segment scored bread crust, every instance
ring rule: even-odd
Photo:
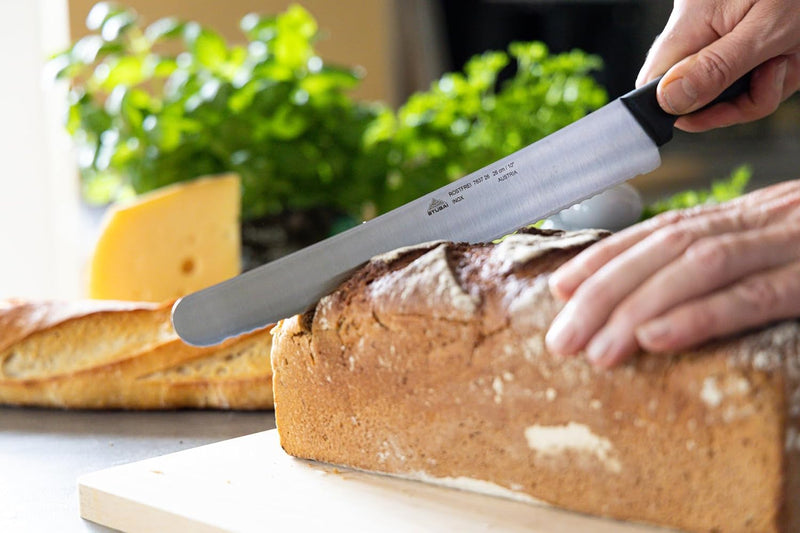
[[[534,235],[515,235],[498,244],[433,243],[377,257],[306,314],[283,321],[275,327],[272,355],[276,417],[282,447],[292,455],[366,470],[451,485],[474,480],[493,484],[502,492],[582,512],[697,531],[800,531],[800,470],[798,466],[800,396],[800,326],[789,322],[678,354],[641,354],[622,367],[601,371],[580,358],[557,358],[545,351],[544,334],[561,305],[550,296],[547,283],[550,272],[603,235],[596,232],[540,232]]]
[[[170,322],[171,303],[156,304],[104,300],[46,301],[7,300],[0,303],[0,404],[49,407],[93,409],[164,409],[183,408],[272,409],[271,370],[269,360],[271,337],[268,327],[229,340],[218,346],[196,347],[188,345],[179,339]]]

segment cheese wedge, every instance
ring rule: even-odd
[[[88,292],[90,298],[160,302],[179,297],[235,276],[240,272],[240,181],[237,175],[221,175],[168,186],[140,196],[134,202],[110,208],[90,262]]]

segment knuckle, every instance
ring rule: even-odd
[[[779,107],[782,100],[780,93],[774,93],[770,94],[758,94],[751,103],[743,105],[740,109],[742,121],[754,121],[765,117],[775,112]]]
[[[668,224],[671,219],[667,218],[671,211],[666,211],[668,212],[663,212],[641,222],[640,225],[647,228],[651,230],[656,230],[662,226]]]
[[[642,322],[645,315],[643,311],[643,303],[634,296],[630,296],[622,301],[613,312],[609,321],[631,331],[635,330],[635,326]]]
[[[779,208],[770,202],[769,204],[764,205],[754,206],[742,214],[745,226],[749,228],[762,228],[769,224],[770,220],[779,214]]]
[[[697,219],[699,215],[703,215],[715,213],[720,210],[720,204],[701,204],[695,206],[667,211],[653,217],[645,222],[652,224],[653,229],[665,228],[682,224],[690,224]]]
[[[728,209],[724,212],[731,227],[731,231],[742,231],[752,227],[747,212],[734,206],[732,209]]]
[[[800,194],[790,191],[777,198],[769,200],[759,205],[754,203],[748,210],[748,219],[752,221],[755,227],[763,227],[775,222],[781,222],[785,221],[790,224],[800,220]]]
[[[687,215],[683,211],[677,210],[670,210],[672,211],[667,211],[656,216],[652,218],[652,225],[660,227],[671,225],[676,223],[685,219]]]
[[[692,306],[687,322],[686,322],[692,336],[697,337],[703,337],[712,336],[721,330],[719,318],[710,305],[702,305]]]
[[[718,87],[726,86],[733,81],[732,76],[734,70],[730,60],[712,49],[706,49],[697,56],[696,64],[703,79],[702,81],[709,80]]]
[[[692,232],[685,228],[673,225],[663,228],[657,232],[657,237],[661,246],[674,249],[682,248],[688,245],[692,241],[693,237]]]
[[[775,287],[766,279],[756,277],[748,279],[742,282],[737,288],[738,295],[745,304],[752,306],[753,310],[760,314],[767,314],[775,308],[779,302],[779,294]]]
[[[580,296],[582,301],[586,304],[587,308],[594,309],[610,309],[616,303],[605,283],[590,279],[581,288],[581,292]]]
[[[685,253],[685,258],[695,269],[715,276],[725,272],[732,259],[732,254],[730,248],[722,243],[717,239],[704,239],[694,243],[688,247]]]

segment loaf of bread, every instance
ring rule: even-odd
[[[0,404],[87,409],[162,409],[183,408],[268,409],[272,407],[271,370],[269,360],[271,341],[269,327],[226,341],[223,345],[203,348],[187,345],[178,338],[170,322],[171,305],[101,300],[86,300],[70,302],[9,300],[0,303]]]
[[[282,447],[291,455],[365,470],[541,502],[584,513],[705,532],[800,532],[800,476],[798,422],[800,411],[800,326],[791,321],[681,354],[641,354],[626,365],[610,370],[595,369],[583,357],[558,358],[545,351],[544,334],[561,305],[549,296],[548,275],[563,262],[602,236],[597,232],[517,234],[497,244],[429,243],[376,257],[309,312],[284,321],[274,328],[272,357],[277,424]]]

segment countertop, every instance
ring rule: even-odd
[[[0,407],[0,532],[97,532],[110,530],[79,518],[77,479],[80,475],[112,466],[136,461],[274,428],[273,412],[176,411],[162,412],[100,412],[47,410]]]

